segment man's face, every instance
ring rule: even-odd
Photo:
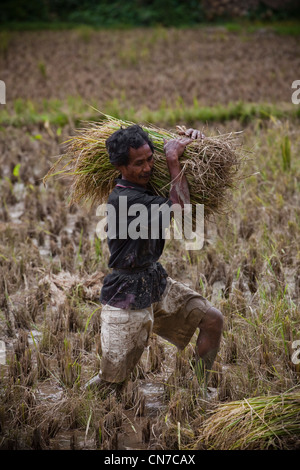
[[[121,171],[123,179],[142,186],[146,186],[150,179],[153,170],[154,162],[153,154],[149,144],[145,144],[137,149],[130,148],[129,155],[129,162],[127,166],[122,165],[117,168]]]

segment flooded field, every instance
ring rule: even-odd
[[[224,315],[225,325],[221,346],[209,385],[209,400],[202,399],[193,370],[194,339],[183,353],[154,334],[139,363],[123,390],[84,391],[83,384],[98,372],[101,355],[101,306],[98,299],[103,278],[107,273],[108,248],[106,242],[98,239],[95,231],[98,220],[93,210],[67,204],[68,180],[51,179],[44,188],[42,180],[62,148],[62,143],[74,131],[70,115],[70,124],[56,127],[42,120],[37,125],[25,124],[21,127],[1,126],[0,134],[0,340],[4,342],[6,352],[0,356],[0,449],[191,449],[226,448],[225,436],[222,444],[212,442],[205,424],[213,411],[230,402],[293,392],[299,394],[300,365],[294,359],[294,341],[300,339],[299,303],[300,287],[300,261],[299,122],[288,118],[254,119],[250,122],[194,123],[195,126],[206,126],[211,133],[243,130],[243,145],[251,152],[244,171],[250,175],[233,194],[232,209],[229,215],[216,217],[207,223],[203,250],[187,252],[178,240],[168,241],[161,261],[170,276],[187,284],[207,297]],[[68,95],[79,95],[88,101],[96,100],[101,110],[107,101],[117,99],[122,106],[160,107],[165,99],[172,104],[180,96],[185,104],[192,103],[194,98],[205,104],[227,103],[232,100],[289,102],[292,82],[300,59],[297,38],[261,32],[250,35],[234,35],[222,30],[186,31],[157,29],[148,31],[94,32],[17,33],[10,36],[1,58],[2,79],[6,81],[8,107],[18,98],[34,100],[67,99]],[[241,441],[239,448],[299,449],[299,433],[295,430],[287,436],[277,431],[267,437],[258,433],[256,438]],[[300,410],[293,418],[299,429]],[[282,419],[282,430],[287,425]]]

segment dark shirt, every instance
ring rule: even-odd
[[[158,261],[163,251],[165,240],[163,236],[163,231],[170,223],[169,208],[173,204],[169,199],[154,195],[151,190],[122,179],[117,179],[115,187],[109,196],[108,203],[115,211],[116,218],[113,217],[114,211],[108,211],[107,219],[108,225],[108,244],[110,255],[108,266],[114,270],[105,277],[100,297],[101,303],[124,309],[140,309],[148,307],[153,303],[159,301],[166,287],[167,273]],[[135,223],[140,231],[138,238],[132,239],[128,234]],[[140,217],[141,212],[134,212],[133,204],[142,204],[145,209],[143,213],[143,218]],[[128,215],[131,207],[133,215]],[[166,216],[162,216],[164,207]],[[151,233],[151,223],[154,228]],[[120,199],[121,195],[127,197],[125,198]],[[156,210],[159,205],[161,210]]]

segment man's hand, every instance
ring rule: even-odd
[[[164,138],[164,151],[167,159],[170,160],[178,160],[179,158],[183,153],[185,149],[186,145],[187,145],[192,142],[193,138],[183,138],[181,139],[172,139],[168,141],[167,142]]]
[[[187,129],[183,126],[176,126],[177,128],[177,132],[179,135],[183,135],[188,137],[192,139],[202,139],[202,141],[205,137],[205,135],[203,134],[198,130],[192,128],[188,129]]]
[[[186,136],[180,139],[172,139],[168,141],[164,140],[164,149],[167,159],[178,159],[182,155],[184,151],[186,146],[194,140],[199,139],[204,139],[205,135],[198,130],[191,128],[186,130],[185,126],[177,126],[177,131],[179,135]]]

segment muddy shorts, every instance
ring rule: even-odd
[[[105,380],[111,382],[121,382],[126,379],[139,360],[147,344],[151,333],[155,333],[175,345],[179,349],[184,349],[190,341],[203,317],[212,305],[202,296],[187,286],[168,277],[166,289],[160,301],[147,308],[139,310],[126,310],[107,305],[103,306],[101,314],[101,338],[102,354],[100,375]]]

